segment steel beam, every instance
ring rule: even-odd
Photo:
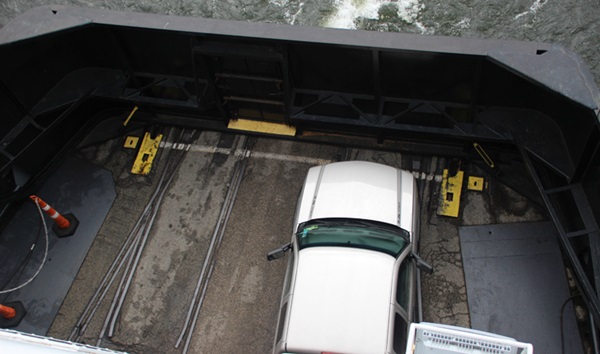
[[[560,244],[569,261],[570,265],[573,269],[580,289],[587,306],[594,319],[594,323],[599,323],[600,319],[600,298],[598,295],[598,291],[600,283],[600,264],[597,255],[600,255],[600,236],[595,218],[590,214],[591,208],[580,184],[563,185],[557,188],[549,188],[545,186],[540,175],[531,158],[529,151],[517,142],[523,160],[526,164],[527,168],[539,191],[547,209],[556,227],[559,237]],[[591,268],[591,277],[583,266],[576,251],[571,242],[571,238],[563,222],[564,212],[560,211],[550,197],[553,194],[564,192],[571,193],[577,205],[578,213],[582,218],[586,229],[578,231],[579,237],[586,237],[589,245]]]

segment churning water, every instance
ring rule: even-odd
[[[285,23],[295,25],[301,25],[402,32],[484,38],[512,39],[558,43],[578,53],[587,63],[600,87],[600,0],[392,0],[388,1],[380,0],[0,0],[0,27],[4,25],[17,15],[33,7],[48,4],[87,6],[107,9],[247,21]]]

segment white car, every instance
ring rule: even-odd
[[[415,317],[417,267],[430,272],[432,268],[416,255],[416,246],[419,224],[419,204],[415,179],[411,173],[385,165],[361,161],[348,161],[314,167],[309,170],[298,203],[295,220],[295,232],[290,243],[269,253],[266,257],[270,260],[282,257],[286,251],[291,250],[285,279],[273,353],[404,353],[409,325]]]

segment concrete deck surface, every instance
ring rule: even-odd
[[[446,163],[444,158],[403,155],[396,153],[294,142],[263,137],[249,137],[207,131],[201,133],[185,156],[166,194],[143,253],[112,338],[103,338],[102,346],[135,353],[181,353],[183,345],[174,347],[180,334],[209,245],[237,163],[241,156],[235,153],[248,146],[247,164],[222,242],[216,252],[215,264],[189,348],[191,353],[270,353],[275,331],[279,301],[286,261],[266,262],[266,253],[290,240],[297,197],[307,170],[317,164],[349,159],[374,161],[398,167],[420,169],[419,182],[422,192],[421,255],[434,266],[434,275],[423,275],[423,320],[470,327],[470,321],[458,230],[458,226],[544,220],[544,213],[525,199],[476,170],[466,171],[486,178],[487,187],[483,192],[465,191],[459,219],[440,217],[435,214],[439,189],[439,176]],[[117,138],[77,151],[76,157],[99,165],[112,172],[117,196],[47,336],[67,338],[156,186],[169,149],[162,149],[150,176],[133,176],[129,172],[136,151],[123,148],[123,138]],[[115,290],[116,281],[80,340],[95,345]]]

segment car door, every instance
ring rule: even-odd
[[[284,280],[284,284],[280,306],[280,310],[278,319],[276,339],[274,345],[273,353],[281,353],[285,351],[287,327],[289,310],[292,296],[292,292],[295,274],[297,266],[297,256],[298,250],[297,243],[294,243],[293,250],[289,252],[289,256]]]
[[[397,272],[394,279],[395,282],[394,291],[390,314],[390,327],[388,346],[390,352],[400,353],[404,353],[408,334],[408,329],[410,324],[413,320],[414,314],[416,283],[416,267],[414,262],[410,256],[412,247],[408,247],[398,258],[398,263]]]

